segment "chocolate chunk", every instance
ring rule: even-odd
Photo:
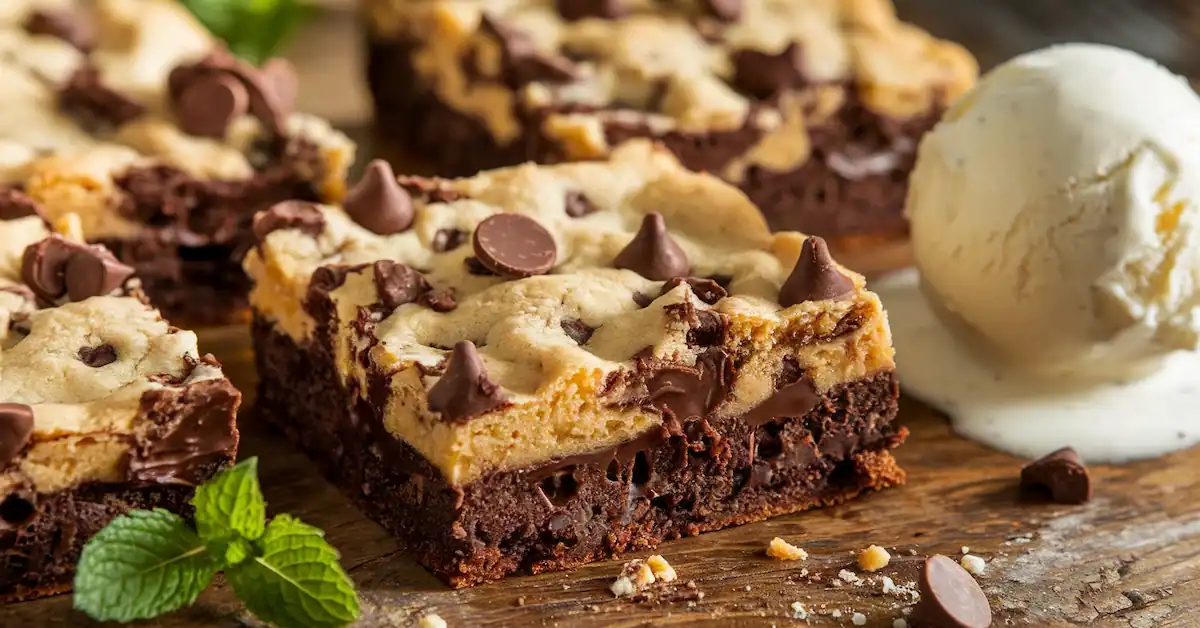
[[[103,247],[82,245],[67,241],[59,236],[52,236],[25,248],[22,261],[22,280],[42,301],[53,302],[65,295],[72,301],[81,301],[91,297],[108,294],[123,284],[134,272],[133,268],[121,263]]]
[[[553,237],[535,220],[525,215],[514,213],[500,213],[488,217],[477,225],[473,238],[474,250],[480,263],[498,275],[513,278],[523,278],[547,273],[553,267],[556,260],[556,246]]]
[[[423,295],[430,290],[430,286],[424,276],[419,272],[403,264],[388,260],[380,260],[373,263],[374,282],[380,302],[388,311],[393,310],[401,305],[415,302]]]
[[[695,321],[687,333],[686,338],[688,345],[694,347],[706,347],[719,345],[724,343],[724,338],[727,327],[725,317],[719,313],[705,310],[697,310],[694,314]]]
[[[258,69],[224,51],[218,51],[195,63],[182,65],[173,69],[168,77],[168,91],[173,109],[184,127],[188,117],[196,115],[197,109],[189,111],[183,108],[185,95],[195,86],[222,77],[232,79],[241,84],[246,93],[246,106],[237,113],[250,113],[271,133],[277,136],[283,134],[286,120],[294,104],[297,88],[296,72],[287,61],[280,59],[269,59],[262,69]],[[227,129],[217,129],[215,125],[218,115],[208,119],[213,125],[200,125],[210,137],[223,137]]]
[[[37,216],[45,218],[40,206],[36,202],[21,191],[13,187],[2,187],[0,191],[0,220],[6,221],[15,220],[31,216]]]
[[[143,105],[109,88],[102,83],[99,72],[95,67],[88,65],[77,70],[71,77],[59,93],[59,104],[64,111],[80,120],[83,125],[98,130],[119,127],[143,115],[145,111]]]
[[[1063,447],[1025,466],[1021,471],[1020,484],[1022,488],[1047,491],[1055,502],[1065,504],[1083,504],[1092,498],[1092,489],[1088,470],[1074,449],[1070,447]]]
[[[110,364],[116,361],[117,357],[117,352],[115,347],[109,343],[105,343],[94,347],[81,347],[78,352],[78,356],[81,361],[88,366],[94,368],[99,368]]]
[[[537,50],[533,42],[527,34],[506,25],[485,12],[481,20],[480,27],[481,32],[494,38],[501,46],[504,62],[502,77],[507,85],[515,89],[534,82],[555,83],[563,83],[575,80],[578,75],[577,69],[569,60],[561,56],[544,54]]]
[[[913,616],[920,626],[928,626],[932,628],[987,628],[993,623],[989,603],[983,591],[973,577],[955,561],[945,555],[935,555],[928,558],[923,565],[919,580],[920,599]]]
[[[577,318],[568,318],[564,317],[560,322],[561,327],[566,335],[576,342],[579,345],[584,345],[589,341],[595,330],[594,328]]]
[[[710,279],[691,277],[674,277],[666,282],[663,287],[660,296],[664,295],[683,283],[687,283],[698,299],[707,304],[713,305],[729,294],[718,283]]]
[[[734,52],[731,59],[734,69],[733,82],[735,86],[757,98],[766,99],[783,90],[802,87],[807,83],[804,72],[802,49],[798,44],[792,42],[779,54],[770,54],[751,49],[745,49]]]
[[[258,242],[262,242],[270,233],[282,229],[298,229],[308,234],[315,236],[323,232],[325,225],[324,215],[316,204],[304,201],[289,200],[276,204],[267,210],[259,213],[254,218],[252,228],[253,234]]]
[[[780,304],[787,307],[808,301],[820,301],[838,298],[854,291],[856,285],[849,277],[843,274],[833,261],[824,239],[811,235],[804,241],[801,253],[793,270],[780,289],[779,300]]]
[[[181,388],[168,388],[149,391],[143,394],[140,401],[139,416],[145,417],[152,427],[137,438],[137,445],[129,462],[128,475],[132,480],[151,483],[196,485],[209,478],[217,466],[230,460],[236,450],[239,438],[234,419],[241,400],[241,394],[226,380],[209,380],[189,384]]]
[[[706,417],[727,397],[732,388],[735,376],[733,364],[724,348],[712,348],[697,357],[695,366],[671,365],[660,366],[655,373],[645,381],[648,394],[647,405],[658,409],[665,414],[669,413],[681,421],[694,417]]]
[[[428,406],[431,411],[440,413],[443,419],[452,422],[464,422],[471,417],[497,409],[507,405],[504,394],[499,385],[492,381],[485,372],[484,365],[473,343],[469,341],[460,341],[455,344],[444,373],[428,392]]]
[[[249,95],[245,86],[233,76],[218,74],[203,74],[185,88],[179,97],[175,110],[180,126],[186,133],[197,136],[219,139],[223,139],[230,124],[249,110]]]
[[[32,408],[28,405],[16,403],[0,403],[0,465],[6,466],[17,456],[30,440],[34,425],[34,417]]]
[[[686,254],[671,237],[667,229],[663,216],[657,212],[651,212],[645,216],[638,232],[626,247],[613,260],[614,267],[631,270],[648,279],[657,280],[667,280],[675,277],[688,276],[690,268]]]
[[[357,223],[377,235],[391,235],[408,229],[414,221],[415,213],[412,196],[398,184],[390,165],[386,161],[375,159],[367,167],[363,176],[347,195],[343,205],[345,212]]]
[[[466,239],[466,232],[458,229],[448,228],[450,229],[441,229],[436,232],[431,244],[431,248],[436,252],[446,252],[458,248]]]
[[[821,396],[817,391],[812,380],[796,367],[797,373],[787,373],[789,366],[788,360],[784,360],[784,371],[777,378],[777,383],[781,384],[773,394],[744,415],[744,420],[752,426],[762,425],[780,418],[795,418],[803,416],[816,407],[821,400]],[[792,377],[797,377],[788,383],[784,383]],[[795,367],[794,360],[790,366]]]
[[[444,289],[433,289],[420,296],[417,302],[437,312],[444,313],[456,309],[457,305],[455,298],[453,289],[446,288]]]
[[[556,0],[556,6],[559,13],[565,20],[572,21],[588,18],[617,19],[627,14],[628,10],[625,0]]]
[[[572,218],[579,218],[599,210],[583,192],[574,191],[568,191],[565,197],[565,213]]]
[[[723,21],[730,22],[736,21],[741,17],[743,0],[702,0],[704,8],[713,16]]]
[[[32,35],[45,35],[57,38],[84,52],[90,51],[94,47],[96,38],[95,30],[89,20],[83,15],[75,11],[64,8],[48,8],[34,10],[29,16],[24,25],[25,31]]]

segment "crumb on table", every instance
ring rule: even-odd
[[[865,571],[872,572],[879,570],[887,566],[890,560],[890,554],[882,547],[875,545],[871,545],[859,553],[857,561],[859,566]]]
[[[779,537],[775,537],[770,542],[767,549],[767,555],[772,558],[778,560],[805,560],[809,557],[806,551],[785,541]]]

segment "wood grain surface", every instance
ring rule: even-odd
[[[243,412],[244,455],[259,455],[271,513],[290,512],[325,530],[363,594],[365,626],[412,626],[426,613],[437,613],[452,626],[851,626],[853,613],[863,613],[869,626],[890,627],[912,603],[902,589],[910,588],[922,557],[935,552],[958,556],[964,546],[989,562],[980,580],[990,597],[998,626],[1200,627],[1200,449],[1126,466],[1093,468],[1097,497],[1086,506],[1068,507],[1027,501],[1016,491],[1020,461],[953,436],[943,418],[918,403],[906,400],[900,417],[913,434],[896,455],[909,474],[909,484],[837,508],[799,514],[665,544],[658,549],[677,569],[682,584],[657,591],[646,601],[616,600],[607,590],[622,561],[602,562],[564,573],[517,578],[468,590],[450,591],[403,554],[395,542],[316,475],[305,459]],[[1014,54],[1059,41],[1100,41],[1125,46],[1156,57],[1177,71],[1200,75],[1200,0],[896,0],[902,16],[970,46],[986,68]],[[302,106],[352,129],[371,154],[365,93],[357,79],[358,27],[351,11],[329,11],[294,41],[289,52],[303,72]],[[220,582],[194,607],[144,625],[178,628],[256,625]],[[255,378],[245,329],[202,331],[202,348],[218,354],[252,406]],[[87,620],[72,610],[69,595],[0,608],[0,626],[87,626]],[[893,562],[876,576],[859,573],[852,554],[871,543],[889,548]],[[763,550],[778,535],[810,551],[806,562],[784,563],[767,559]],[[883,593],[883,574],[902,587],[900,593]],[[810,612],[807,620],[794,619],[793,602],[799,602]],[[837,576],[844,568],[862,579],[848,583]]]

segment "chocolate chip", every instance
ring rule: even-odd
[[[525,215],[513,213],[500,213],[488,217],[477,225],[473,238],[474,250],[480,263],[498,275],[513,278],[523,278],[547,273],[553,267],[556,260],[556,247],[553,237],[535,220]]]
[[[1090,476],[1086,467],[1074,449],[1070,447],[1063,447],[1025,466],[1021,471],[1020,484],[1022,488],[1047,491],[1055,502],[1065,504],[1081,504],[1090,500],[1092,495]]]
[[[657,212],[651,212],[645,216],[638,232],[626,247],[613,260],[614,267],[631,270],[648,279],[657,280],[666,280],[676,277],[688,275],[690,268],[686,254],[671,237],[667,229],[663,216]]]
[[[241,84],[247,95],[246,106],[241,112],[247,112],[255,117],[270,133],[277,136],[283,134],[286,120],[294,104],[297,88],[296,72],[287,61],[280,59],[269,59],[260,70],[223,51],[217,51],[196,63],[186,64],[174,68],[168,76],[168,91],[173,109],[183,127],[188,116],[194,117],[203,105],[195,105],[189,110],[184,110],[184,95],[198,83],[210,82],[216,77],[226,77],[235,80]],[[215,127],[202,126],[211,137],[224,137],[226,128],[217,133]],[[209,121],[215,121],[221,117],[213,116]]]
[[[77,70],[66,83],[59,94],[59,103],[62,109],[79,120],[84,126],[99,130],[118,127],[144,115],[145,109],[143,105],[109,88],[102,82],[99,71],[93,66],[87,65]]]
[[[401,305],[414,302],[424,294],[430,290],[430,285],[421,273],[403,264],[388,260],[378,260],[373,265],[375,286],[381,303],[388,311],[393,310]]]
[[[472,275],[481,276],[495,276],[495,273],[481,263],[477,257],[472,256],[464,259],[464,265],[467,273]]]
[[[920,625],[938,628],[986,628],[992,624],[991,610],[986,596],[974,578],[955,561],[945,555],[935,555],[928,558],[923,565],[919,580],[920,600],[914,612],[914,618]]]
[[[588,18],[617,19],[625,15],[628,11],[625,0],[556,0],[556,6],[559,13],[565,20],[572,21]]]
[[[467,232],[454,228],[445,228],[437,231],[431,243],[431,248],[436,252],[446,252],[457,248],[463,244],[466,240]]]
[[[594,328],[577,318],[564,318],[559,322],[565,334],[579,345],[584,345],[589,341],[595,330]]]
[[[565,213],[572,218],[579,218],[599,210],[583,192],[576,191],[568,191],[565,197]]]
[[[444,373],[428,392],[428,406],[431,411],[440,413],[443,419],[452,422],[462,422],[474,416],[506,406],[505,396],[499,385],[489,378],[474,344],[469,341],[460,341],[455,344]]]
[[[781,52],[774,55],[751,49],[745,49],[734,52],[731,59],[734,69],[733,83],[742,90],[758,98],[766,99],[783,90],[805,86],[807,81],[803,69],[803,55],[799,44],[791,43]]]
[[[691,277],[674,277],[666,282],[663,287],[660,296],[664,295],[683,283],[687,283],[698,299],[707,304],[713,305],[729,294],[718,283],[710,279]]]
[[[500,44],[504,59],[503,78],[508,87],[519,88],[533,82],[558,83],[570,82],[576,79],[578,75],[577,69],[568,59],[556,55],[552,56],[541,53],[527,34],[510,27],[485,12],[480,23],[480,31],[493,38]]]
[[[323,232],[325,225],[324,215],[316,204],[304,201],[291,200],[278,203],[264,211],[257,214],[254,218],[252,226],[252,231],[257,241],[261,243],[272,232],[283,229],[298,229],[308,234],[315,236]]]
[[[457,305],[455,298],[453,289],[447,288],[441,289],[433,289],[425,293],[418,299],[418,303],[422,304],[436,312],[443,313],[456,309]]]
[[[32,35],[45,35],[55,37],[84,52],[90,51],[95,45],[96,33],[90,22],[86,17],[75,11],[63,8],[45,8],[33,11],[29,16],[24,25],[25,31]]]
[[[95,347],[81,347],[78,352],[78,358],[86,365],[93,368],[99,368],[110,364],[116,361],[117,357],[117,352],[115,346],[105,343]]]
[[[412,196],[398,184],[390,165],[386,161],[375,159],[367,167],[363,176],[347,195],[343,205],[345,211],[356,222],[373,233],[380,235],[391,235],[408,229],[414,221],[415,213]]]
[[[648,396],[646,404],[667,413],[682,421],[692,417],[706,417],[728,396],[734,382],[735,374],[728,353],[722,347],[707,350],[697,357],[695,366],[667,365],[660,367],[655,374],[646,380]]]
[[[787,307],[808,301],[820,301],[834,299],[853,292],[855,288],[854,282],[840,271],[832,259],[825,241],[821,237],[811,236],[804,241],[801,253],[793,270],[780,289],[779,300],[780,304]]]
[[[236,119],[245,114],[249,108],[249,97],[246,87],[233,76],[218,74],[207,74],[199,77],[184,89],[178,100],[175,110],[180,126],[186,133],[197,136],[219,139],[224,138],[229,125]]]
[[[34,425],[34,417],[32,408],[28,405],[16,403],[0,403],[0,465],[8,465],[28,443],[32,434]]]
[[[702,0],[704,8],[707,9],[708,13],[723,21],[730,22],[736,21],[741,17],[743,0]]]
[[[6,221],[19,219],[31,216],[37,216],[45,218],[40,206],[36,202],[21,191],[13,187],[0,188],[0,220]]]
[[[123,284],[133,274],[134,269],[118,261],[108,250],[98,246],[87,246],[70,242],[58,236],[52,236],[25,248],[22,260],[22,279],[39,298],[50,303],[65,295],[72,301],[81,301],[91,297],[108,294]]]

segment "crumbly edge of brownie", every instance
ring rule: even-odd
[[[908,228],[902,214],[907,188],[907,176],[914,164],[916,142],[940,119],[940,108],[902,121],[871,111],[858,101],[845,104],[829,122],[809,128],[814,155],[798,168],[780,173],[751,164],[737,186],[757,205],[773,230],[793,230],[825,237],[837,248],[843,239],[849,244],[864,236],[906,239]],[[522,137],[501,146],[482,122],[443,103],[432,90],[422,84],[411,58],[419,43],[408,39],[367,39],[367,79],[374,102],[376,123],[385,141],[395,143],[402,153],[420,155],[441,176],[469,176],[483,170],[527,162],[550,164],[568,160],[561,146],[543,131],[544,112],[515,111],[524,129]],[[604,130],[610,146],[637,137],[649,137],[664,144],[689,169],[717,174],[740,155],[745,154],[763,135],[748,124],[740,129],[695,133],[679,131],[657,134],[644,125],[608,123]],[[905,142],[912,150],[895,153],[897,163],[888,173],[863,173],[852,178],[837,172],[826,157],[828,152],[866,140],[879,146],[887,142]],[[851,86],[845,91],[854,99],[856,90]]]
[[[256,316],[253,327],[259,383],[258,414],[296,444],[364,511],[407,545],[415,559],[453,587],[470,586],[516,574],[563,570],[617,554],[657,546],[659,542],[848,500],[865,491],[901,484],[905,477],[888,451],[902,442],[908,431],[892,423],[898,408],[898,388],[892,373],[886,372],[835,387],[806,416],[754,425],[739,417],[714,422],[686,421],[684,436],[648,436],[610,451],[551,462],[535,468],[495,472],[459,487],[451,484],[415,450],[384,428],[379,400],[388,390],[361,391],[336,376],[328,330],[318,325],[317,341],[301,346],[267,320]]]

